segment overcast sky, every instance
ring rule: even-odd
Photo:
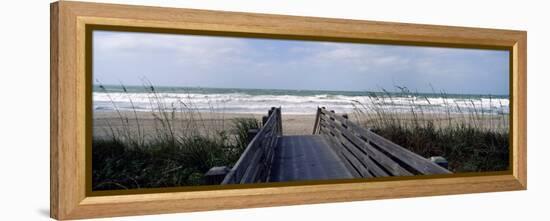
[[[403,46],[282,40],[218,37],[121,32],[93,31],[93,78],[104,84],[142,85],[142,79],[146,78],[157,86],[176,86],[283,89],[326,90],[374,91],[382,89],[394,90],[396,85],[408,87],[412,91],[431,92],[430,83],[437,90],[443,90],[450,93],[485,94],[508,94],[509,59],[507,51]]]

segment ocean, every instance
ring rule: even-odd
[[[353,91],[299,90],[259,89],[215,88],[180,87],[154,87],[155,93],[151,93],[151,89],[143,86],[125,86],[126,91],[120,86],[104,86],[105,90],[94,84],[93,93],[93,111],[113,111],[117,108],[122,111],[150,111],[154,108],[158,108],[157,102],[161,102],[164,108],[179,111],[181,107],[191,108],[196,111],[263,114],[271,107],[282,107],[283,114],[315,114],[317,107],[325,107],[340,113],[352,113],[357,105],[366,105],[368,109],[374,106],[397,112],[409,112],[413,109],[422,108],[422,112],[445,112],[462,113],[476,111],[486,114],[509,114],[509,96],[499,95],[448,94],[436,93],[407,93],[385,92]]]

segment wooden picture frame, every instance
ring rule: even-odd
[[[526,131],[527,33],[523,31],[412,24],[259,14],[138,6],[71,2],[60,1],[51,4],[51,133],[50,154],[51,186],[50,199],[51,217],[58,219],[69,219],[181,212],[256,207],[410,197],[502,191],[523,190],[527,189],[527,135]],[[225,188],[205,190],[159,192],[112,195],[93,195],[86,189],[87,159],[90,131],[86,126],[90,119],[89,101],[90,87],[86,63],[86,51],[91,50],[85,40],[91,36],[86,28],[94,25],[114,27],[120,26],[137,30],[153,28],[160,32],[207,34],[251,37],[338,41],[467,48],[495,48],[510,50],[511,158],[511,169],[507,171],[481,174],[465,174],[458,176],[438,176],[403,179],[377,179],[370,181],[290,185],[272,185],[249,188]]]

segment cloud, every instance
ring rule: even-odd
[[[234,62],[245,59],[245,54],[251,53],[247,48],[246,43],[239,39],[218,37],[209,37],[185,35],[154,34],[144,33],[130,33],[102,32],[100,31],[95,34],[94,46],[96,47],[97,53],[108,56],[135,56],[160,55],[164,56],[169,55],[181,62],[190,62],[196,65],[211,65],[221,61]]]
[[[160,34],[112,32],[94,32],[94,77],[108,83],[117,83],[119,80],[128,84],[139,84],[140,77],[145,77],[158,84],[188,86],[299,89],[357,90],[372,90],[380,88],[392,88],[397,84],[421,91],[431,91],[430,84],[447,91],[461,93],[485,93],[502,94],[508,92],[508,53],[502,51],[425,47],[323,42],[257,39]]]

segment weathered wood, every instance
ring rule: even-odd
[[[342,126],[335,123],[334,125],[341,133],[343,137],[344,137],[368,156],[374,159],[379,164],[384,167],[384,169],[391,173],[391,175],[396,176],[402,176],[413,175],[411,173],[387,156],[372,146],[367,142],[361,139],[354,134],[348,129]],[[368,164],[370,162],[364,162]]]
[[[276,125],[272,127],[270,133],[265,135],[269,137],[265,139],[268,141],[268,145],[265,146],[265,151],[264,158],[262,162],[262,175],[257,177],[258,180],[264,182],[268,180],[270,174],[273,161],[274,153],[278,143],[279,137],[282,136],[282,126],[281,113],[279,108],[277,112],[278,116],[277,117],[278,121]]]
[[[273,108],[269,110],[268,117],[263,124],[263,126],[249,144],[235,165],[223,180],[222,184],[243,183],[263,182],[267,179],[268,173],[272,163],[273,156],[273,149],[276,147],[277,139],[282,133],[281,119],[281,112],[280,108]]]
[[[312,134],[317,134],[319,129],[319,120],[321,112],[319,107],[318,107],[316,112],[316,116],[315,120]]]
[[[346,159],[346,160],[350,162],[352,167],[358,172],[360,176],[358,177],[372,177],[369,173],[367,167],[357,159],[361,157],[358,157],[354,152],[353,148],[349,148],[343,143],[339,133],[331,124],[330,122],[326,127],[327,128],[329,132],[327,135],[328,139],[331,139],[333,142],[341,152],[342,154]]]
[[[342,144],[344,148],[353,154],[367,169],[369,171],[375,175],[375,176],[380,177],[390,176],[390,174],[383,169],[368,156],[369,155],[362,151],[361,152],[361,148],[354,144],[344,136],[342,128],[338,129],[334,128],[333,132],[336,136],[337,140]],[[408,175],[405,173],[401,175]],[[336,126],[338,125],[333,125]]]
[[[258,164],[259,164],[263,154],[263,150],[262,149],[258,149],[254,154],[253,156],[246,166],[246,168],[245,172],[241,178],[239,179],[237,176],[238,183],[253,183],[257,175],[257,172],[259,168]]]
[[[332,112],[327,111],[323,110],[322,114],[326,115],[331,118],[339,121],[348,128],[354,133],[352,136],[347,136],[350,137],[355,137],[356,135],[366,140],[364,135],[363,137],[361,133],[365,129],[351,122],[343,117],[337,115]],[[393,163],[395,168],[401,171],[393,174],[398,176],[405,175],[411,175],[411,173],[406,170],[400,169],[400,167],[396,167],[395,164],[399,164],[400,162],[395,160],[395,156],[394,159],[389,159],[387,156],[386,159],[387,160],[380,162],[385,164],[392,163]],[[377,148],[373,148],[371,144],[364,150],[368,150],[373,151]],[[411,167],[409,165],[405,163],[406,165],[404,166],[408,166]],[[355,139],[356,141],[359,139]],[[401,149],[405,149],[403,148],[401,147]]]
[[[358,170],[354,167],[352,162],[347,159],[343,152],[343,148],[341,148],[339,144],[337,144],[335,140],[331,137],[329,128],[326,126],[324,122],[323,121],[320,132],[325,136],[327,141],[330,142],[332,150],[338,155],[345,166],[352,175],[357,178],[362,177]]]
[[[440,166],[398,145],[392,142],[369,130],[367,130],[366,133],[367,140],[376,145],[380,148],[412,167],[419,172],[423,174],[447,174],[451,172]]]
[[[367,129],[363,128],[348,120],[347,117],[337,115],[333,111],[329,111],[319,108],[319,121],[323,122],[327,122],[329,127],[333,127],[334,131],[328,130],[332,136],[339,134],[335,139],[340,140],[339,144],[349,142],[354,145],[344,145],[362,164],[366,165],[370,172],[375,173],[383,174],[390,171],[392,175],[399,176],[417,174],[446,174],[451,172],[444,168],[386,139]],[[362,151],[364,155],[350,147],[355,147]],[[377,165],[381,165],[384,169],[381,168]]]
[[[368,170],[358,159],[349,149],[344,147],[340,142],[339,144],[337,140],[336,142],[342,147],[343,147],[342,152],[344,156],[352,165],[358,172],[361,176],[361,177],[368,178],[373,177],[369,172]],[[333,137],[333,139],[337,139],[335,138]]]
[[[230,170],[227,166],[219,166],[217,167],[213,167],[208,171],[207,172],[204,177],[205,177],[206,183],[210,185],[216,185],[221,183],[227,174]]]
[[[340,123],[335,122],[335,120],[343,120],[338,116],[332,116],[325,113],[321,113],[320,118],[320,122],[328,122],[333,129],[329,131],[333,137],[335,134],[338,141],[349,151],[365,166],[367,167],[369,171],[377,176],[388,176],[390,171],[392,175],[413,175],[395,162],[365,142],[353,135],[352,131],[348,131],[348,126],[340,122]],[[382,165],[388,172],[381,168]],[[372,159],[378,159],[377,163]],[[351,158],[348,154],[346,158]],[[354,168],[358,167],[356,164]]]
[[[296,136],[285,136],[278,138],[279,142],[275,152],[275,158],[273,162],[272,172],[270,174],[269,182],[317,180],[346,179],[355,178],[345,166],[340,158],[331,148],[331,144],[324,136],[316,135],[298,135]]]
[[[360,140],[353,136],[343,127],[337,124],[333,125],[338,129],[339,135],[338,137],[340,140],[348,150],[353,152],[353,153],[368,169],[373,174],[378,177],[383,177],[393,175],[411,175],[410,173],[401,167],[396,163],[392,161],[384,155],[380,153],[376,154],[376,150],[371,147],[366,146],[365,147],[366,143],[361,143]],[[384,169],[381,167],[385,167]]]

